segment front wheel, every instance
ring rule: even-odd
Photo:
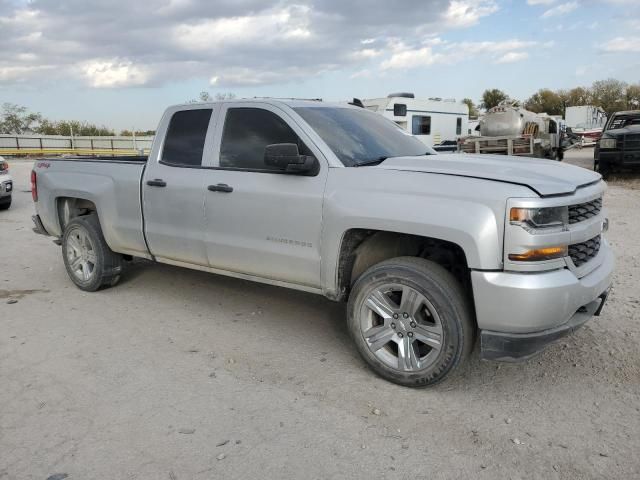
[[[113,286],[119,281],[123,266],[122,256],[112,251],[106,243],[96,213],[85,216],[77,217],[70,221],[65,229],[62,241],[62,251],[64,263],[68,274],[72,281],[81,289],[87,291],[95,291],[106,286]]]
[[[374,265],[359,278],[353,288],[348,303],[348,323],[350,332],[362,357],[373,370],[385,379],[404,386],[421,387],[432,385],[444,379],[469,355],[473,345],[475,333],[468,300],[460,284],[451,274],[438,264],[421,258],[399,257]]]

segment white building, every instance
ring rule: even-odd
[[[368,110],[377,112],[391,119],[404,129],[421,140],[425,145],[432,146],[437,145],[445,141],[455,141],[461,137],[469,135],[469,114],[467,105],[452,99],[431,98],[427,99],[416,99],[412,93],[394,93],[385,98],[367,99],[361,101]]]

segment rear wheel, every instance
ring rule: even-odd
[[[76,217],[66,226],[62,241],[62,253],[67,272],[72,281],[81,289],[87,291],[95,291],[103,287],[115,285],[119,281],[123,266],[122,256],[110,250],[105,240],[96,214],[91,214],[86,216]]]
[[[417,387],[432,385],[444,379],[466,358],[472,349],[475,332],[467,299],[459,283],[451,274],[438,264],[420,258],[401,257],[379,263],[368,270],[357,280],[350,295],[348,307],[348,322],[350,332],[362,357],[374,371],[387,380],[406,386]]]

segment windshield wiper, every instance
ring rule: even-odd
[[[378,165],[386,160],[391,157],[386,156],[382,156],[375,159],[365,161],[356,163],[355,165],[356,167],[367,166],[373,166]]]

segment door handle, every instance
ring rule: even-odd
[[[228,193],[233,192],[233,187],[230,186],[226,184],[222,184],[213,185],[209,185],[208,188],[209,191],[221,192]]]
[[[162,187],[166,187],[167,183],[161,179],[153,179],[155,180],[150,180],[145,183],[149,186]]]

